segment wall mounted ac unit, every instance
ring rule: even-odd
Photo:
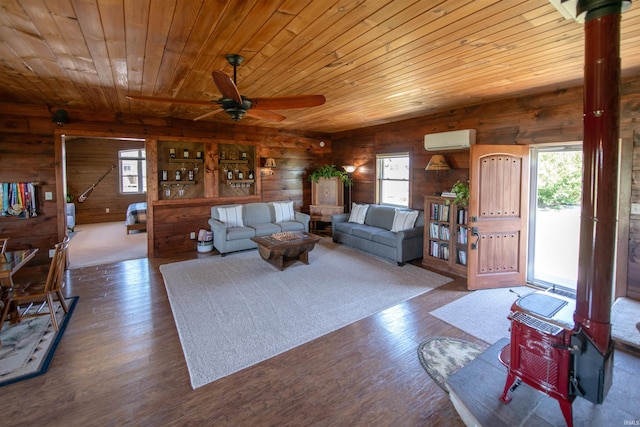
[[[471,144],[475,144],[476,136],[476,129],[465,129],[467,130],[462,130],[439,133],[424,135],[424,148],[428,151],[437,151],[469,148]]]

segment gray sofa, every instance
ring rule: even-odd
[[[249,238],[257,236],[264,236],[283,231],[309,231],[310,215],[294,211],[292,220],[276,222],[276,213],[273,204],[283,202],[254,202],[256,203],[222,205],[211,207],[211,217],[208,222],[213,233],[213,245],[224,256],[231,252],[255,248],[258,246]],[[241,205],[242,226],[234,226],[222,221],[219,208],[235,208]]]
[[[363,224],[349,221],[350,214],[340,214],[332,216],[332,234],[334,242],[346,244],[365,252],[395,261],[401,266],[412,259],[423,258],[423,244],[424,214],[422,210],[416,210],[418,215],[412,228],[396,232],[392,231],[396,209],[393,207],[369,204]]]

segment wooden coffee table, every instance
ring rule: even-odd
[[[261,258],[268,262],[281,271],[287,266],[297,261],[301,261],[305,264],[309,264],[308,259],[308,252],[312,250],[317,242],[321,240],[321,237],[305,232],[294,232],[295,239],[285,240],[278,240],[271,235],[267,236],[250,238],[257,244]]]

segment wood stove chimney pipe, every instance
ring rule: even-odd
[[[585,14],[584,118],[583,157],[583,189],[576,309],[574,316],[576,330],[581,329],[591,339],[598,350],[604,354],[609,347],[611,338],[610,319],[613,289],[617,202],[620,90],[620,13],[630,5],[631,1],[609,0],[579,0],[577,7],[577,15]]]

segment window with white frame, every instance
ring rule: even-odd
[[[146,154],[144,149],[129,149],[119,151],[120,192],[124,194],[135,194],[146,193]]]
[[[409,153],[395,153],[387,154],[377,155],[376,161],[377,191],[377,203],[385,205],[389,205],[403,207],[409,207],[410,193],[410,160]]]

